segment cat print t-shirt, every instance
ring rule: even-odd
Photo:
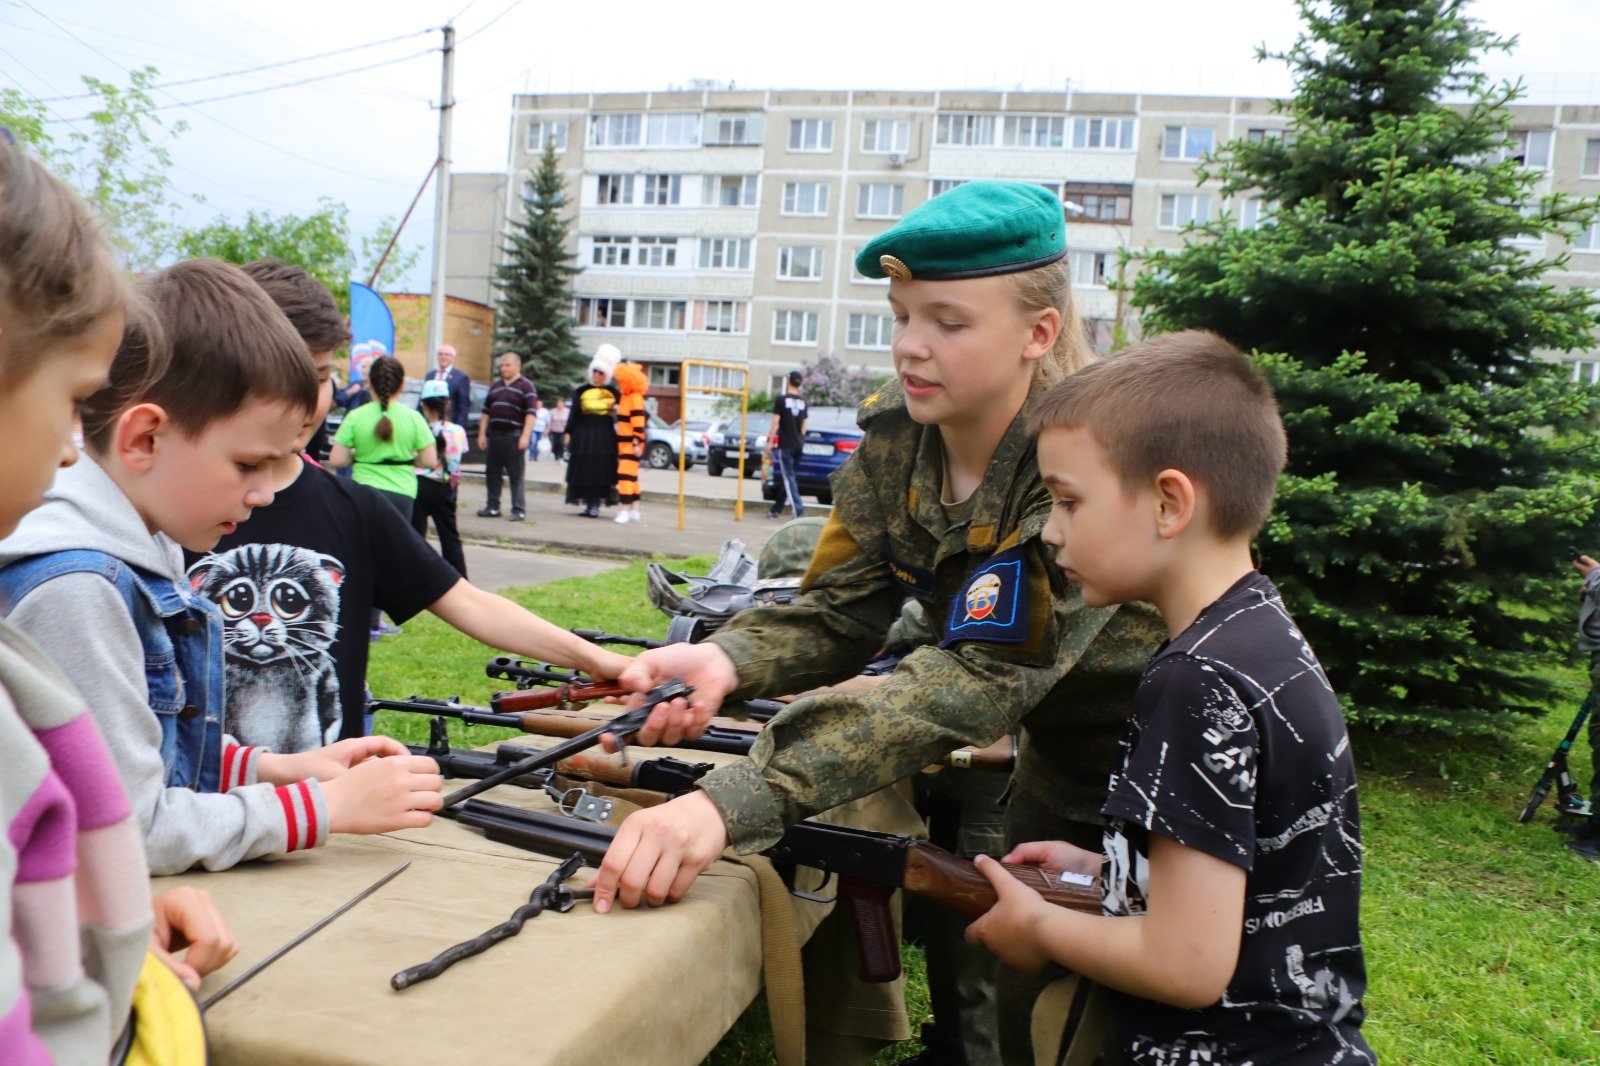
[[[1246,870],[1244,919],[1237,967],[1219,1003],[1193,1011],[1120,994],[1114,996],[1123,1061],[1147,1066],[1254,1063],[1305,1066],[1371,1064],[1377,1060],[1360,1033],[1366,977],[1358,924],[1362,856],[1352,756],[1340,706],[1319,664],[1267,577],[1252,571],[1155,655],[1140,681],[1106,804],[1105,913],[1138,914],[1145,910],[1150,835],[1157,834]]]
[[[307,463],[298,478],[203,557],[190,556],[189,580],[195,589],[217,604],[223,613],[226,672],[226,731],[246,744],[267,746],[278,752],[306,751],[336,739],[363,735],[370,615],[375,606],[400,623],[431,606],[461,578],[378,492]]]

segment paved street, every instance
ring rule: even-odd
[[[469,541],[463,546],[472,583],[488,591],[499,591],[507,587],[536,585],[567,577],[590,576],[622,566],[626,562],[621,558],[610,560],[531,550],[524,548],[501,548]]]

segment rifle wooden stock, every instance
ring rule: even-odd
[[[995,904],[997,897],[992,885],[973,863],[925,842],[913,842],[907,850],[904,889],[932,898],[972,918],[980,917]],[[1032,865],[1003,864],[1007,871],[1055,905],[1094,914],[1102,914],[1101,895],[1097,880],[1087,884],[1061,883],[1059,872]]]
[[[497,713],[520,713],[553,708],[560,708],[602,699],[631,695],[631,690],[610,682],[581,684],[563,683],[553,687],[497,693],[491,697],[490,706]]]

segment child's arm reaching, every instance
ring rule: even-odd
[[[1242,934],[1246,870],[1159,835],[1151,834],[1146,914],[1129,917],[1093,916],[1054,907],[987,857],[978,858],[978,867],[996,888],[999,902],[967,929],[968,942],[984,945],[1011,967],[1029,972],[1052,960],[1107,986],[1135,996],[1190,1009],[1216,1004],[1228,985],[1237,964]],[[1006,861],[1034,861],[1032,855],[1049,851],[1052,866],[1072,856],[1055,852],[1071,845],[1057,844],[1020,846]]]
[[[630,658],[596,645],[564,630],[505,597],[481,589],[462,578],[428,608],[431,612],[460,631],[491,647],[581,669],[595,679],[617,678],[632,662]]]

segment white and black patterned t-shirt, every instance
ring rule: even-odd
[[[1244,922],[1238,965],[1219,1004],[1194,1011],[1125,995],[1115,997],[1124,1060],[1144,1066],[1367,1064],[1377,1059],[1360,1034],[1365,968],[1358,927],[1361,851],[1354,770],[1341,708],[1319,664],[1267,578],[1253,571],[1233,586],[1155,656],[1142,677],[1106,802],[1106,914],[1136,914],[1144,911],[1150,834],[1158,834],[1247,870]]]

